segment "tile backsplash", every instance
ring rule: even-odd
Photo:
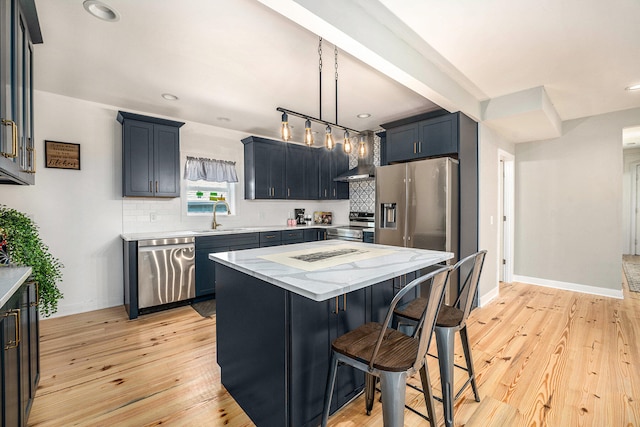
[[[373,213],[375,212],[375,180],[366,180],[349,183],[350,188],[350,211],[368,212]],[[375,166],[380,166],[380,139],[374,132],[373,137],[373,161]],[[356,167],[358,163],[358,156],[355,149],[350,155],[350,168]]]

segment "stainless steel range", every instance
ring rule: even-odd
[[[368,228],[374,228],[375,224],[374,213],[364,212],[352,212],[349,213],[349,226],[335,227],[327,229],[327,239],[334,239],[352,241],[358,241],[362,242],[364,237],[364,230]]]

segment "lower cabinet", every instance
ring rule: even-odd
[[[39,378],[39,320],[37,302],[37,285],[32,282],[24,284],[9,300],[0,310],[0,342],[2,353],[0,358],[1,374],[2,379],[0,389],[0,425],[5,426],[26,426],[28,417],[35,394]]]
[[[210,253],[214,253],[256,248],[260,246],[260,233],[243,233],[241,234],[231,234],[216,236],[204,236],[196,237],[195,244],[196,257],[195,278],[196,283],[195,296],[196,298],[215,295],[215,263],[207,257]]]

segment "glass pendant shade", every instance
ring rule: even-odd
[[[305,130],[304,141],[307,146],[311,146],[314,144],[314,140],[313,133],[311,127],[311,122],[308,118],[305,123]]]
[[[346,129],[344,135],[344,137],[343,148],[344,152],[348,154],[351,153],[352,149],[352,145],[350,139],[349,133]]]
[[[366,148],[365,144],[364,137],[361,136],[358,151],[358,153],[360,157],[364,157],[366,153]]]
[[[335,142],[331,133],[331,127],[327,125],[326,129],[325,140],[325,145],[326,149],[331,150],[335,147]]]
[[[289,141],[291,138],[291,133],[290,128],[288,124],[288,116],[286,112],[282,114],[281,135],[283,141]]]

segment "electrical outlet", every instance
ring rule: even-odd
[[[157,213],[155,212],[151,212],[150,215],[150,222],[156,222],[157,220]]]

